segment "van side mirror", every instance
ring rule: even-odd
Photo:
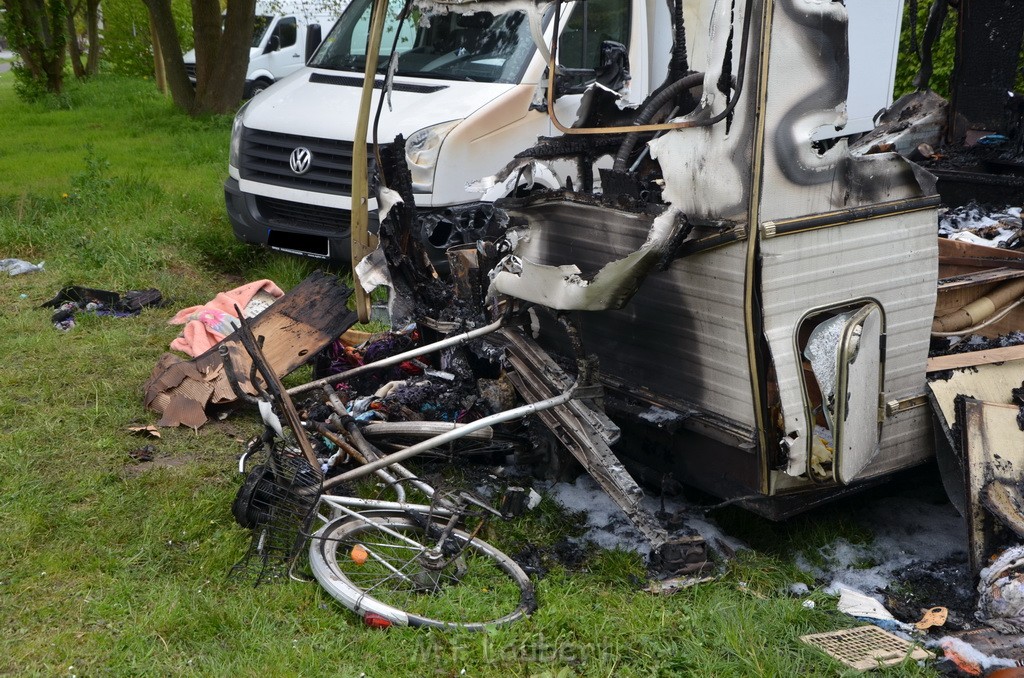
[[[309,24],[307,28],[305,39],[304,53],[306,63],[308,63],[314,52],[318,47],[322,41],[322,30],[320,24]]]
[[[263,53],[268,53],[276,51],[280,49],[280,37],[275,34],[269,38],[268,43]]]

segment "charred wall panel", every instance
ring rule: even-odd
[[[740,428],[752,429],[754,425],[743,318],[743,268],[745,243],[739,243],[677,261],[668,271],[652,273],[623,310],[581,314],[587,350],[599,354],[602,371],[630,383],[716,413],[734,422]],[[604,207],[579,203],[555,203],[532,206],[528,212],[532,227],[529,256],[550,264],[575,263],[582,271],[595,271],[612,259],[619,258],[639,248],[645,241],[652,218],[616,212]]]
[[[747,3],[739,0],[732,2],[688,2],[684,4],[687,26],[703,28],[687,31],[691,70],[704,73],[702,96],[698,109],[683,118],[706,121],[723,114],[732,102],[736,104],[732,112],[716,124],[673,130],[650,142],[651,155],[661,166],[665,181],[664,198],[692,219],[746,221],[750,195],[750,171],[754,141],[754,106],[756,99],[756,75],[759,67],[758,46],[760,38],[760,2],[752,1],[742,92],[734,87],[740,83],[740,54]]]

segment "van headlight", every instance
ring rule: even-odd
[[[463,120],[454,120],[421,129],[410,135],[406,142],[406,160],[412,176],[412,189],[417,192],[431,192],[436,164],[440,148],[445,138]]]
[[[233,121],[230,141],[229,154],[229,165],[239,169],[240,166],[240,156],[241,138],[244,127],[242,120],[245,111],[252,100],[248,100],[238,110]]]

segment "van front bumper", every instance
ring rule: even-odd
[[[298,255],[327,260],[334,264],[350,265],[351,212],[345,209],[321,207],[242,192],[236,179],[228,177],[224,184],[226,210],[236,237],[244,242]],[[371,213],[371,230],[376,231],[376,215]]]
[[[224,184],[226,209],[235,234],[241,241],[303,256],[327,260],[334,264],[350,265],[351,212],[347,209],[323,207],[242,192],[236,179],[229,177]],[[504,229],[502,220],[494,218],[494,204],[487,202],[473,202],[459,205],[418,209],[415,231],[434,264],[446,263],[446,251],[450,247],[499,237]],[[376,210],[370,212],[368,228],[372,234],[379,230]]]

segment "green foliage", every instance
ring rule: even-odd
[[[96,157],[94,145],[88,142],[85,146],[85,171],[73,176],[71,181],[72,191],[69,195],[69,199],[88,208],[96,209],[106,204],[109,192],[113,182],[108,175],[110,164],[106,159]]]
[[[103,0],[104,38],[103,60],[106,69],[113,74],[139,76],[152,76],[154,65],[148,13],[144,4],[139,0]],[[192,48],[191,6],[188,0],[172,0],[172,10],[184,52]]]
[[[60,94],[63,83],[63,71],[66,58],[67,34],[65,22],[68,11],[66,0],[6,0],[4,6],[6,10],[1,27],[8,40],[12,49],[20,55],[20,64],[14,69],[19,85],[14,92],[25,101],[32,102],[41,100],[47,93]]]
[[[32,103],[36,103],[44,101],[49,93],[46,88],[45,84],[34,78],[32,74],[27,68],[20,64],[17,64],[12,67],[11,72],[15,78],[14,91],[18,98],[25,102]]]
[[[894,92],[894,99],[917,89],[914,85],[914,79],[917,75],[921,65],[920,54],[922,40],[932,2],[945,2],[946,0],[919,1],[905,3]],[[929,83],[930,89],[943,96],[948,98],[955,51],[955,33],[957,17],[956,10],[951,8],[945,19],[939,38],[935,41],[932,54],[933,64],[933,73]],[[916,6],[916,25],[911,10]]]
[[[153,71],[153,58],[150,37],[148,14],[144,4],[138,0],[104,0],[103,5],[104,31],[104,47],[103,58],[106,69],[112,73],[122,75],[151,75]]]

